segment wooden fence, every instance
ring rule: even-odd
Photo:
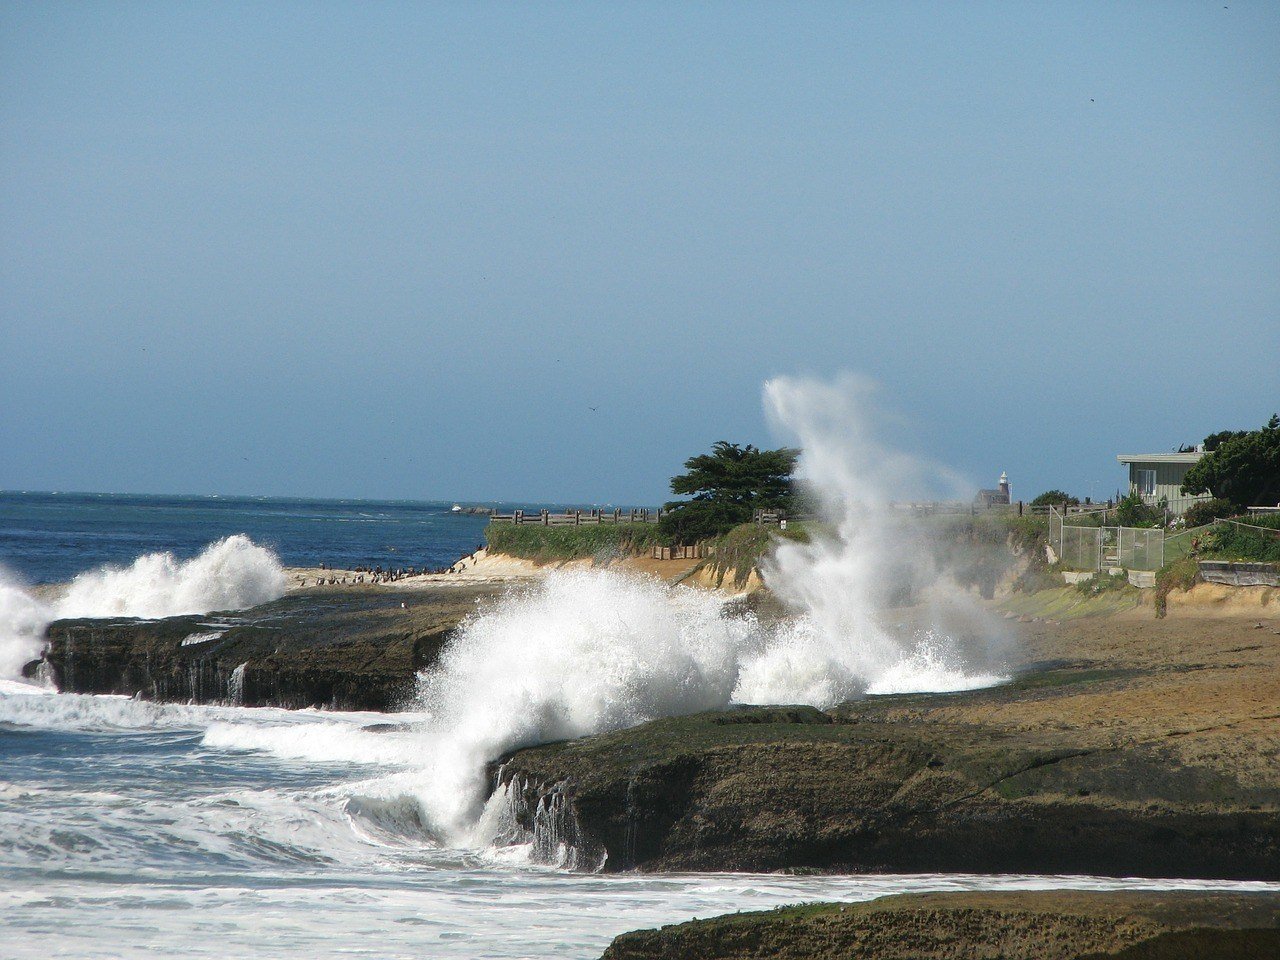
[[[921,516],[942,515],[966,515],[975,516],[992,514],[1048,516],[1055,507],[1051,505],[1033,505],[1020,501],[1009,503],[989,503],[977,501],[895,501],[888,504],[889,509]],[[818,519],[812,515],[792,514],[778,510],[755,510],[752,520],[759,525],[778,525],[782,520],[799,521]],[[1078,505],[1057,505],[1058,513],[1071,515],[1101,512],[1111,508],[1109,504],[1082,504]]]
[[[692,545],[676,546],[662,546],[654,545],[651,549],[650,558],[657,560],[701,560],[709,556],[713,551],[707,542],[700,542]]]
[[[594,510],[577,510],[560,513],[553,513],[547,510],[531,511],[516,510],[510,514],[491,514],[490,523],[538,524],[546,526],[633,523],[657,523],[665,513],[660,509],[651,511],[647,507],[626,510],[616,509],[612,511]]]

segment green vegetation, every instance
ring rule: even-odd
[[[734,527],[710,543],[712,552],[708,565],[717,586],[723,585],[727,577],[732,586],[739,588],[745,585],[750,574],[778,540],[782,539],[808,543],[811,537],[814,525],[791,522],[785,530],[775,526],[766,526],[748,523]]]
[[[1059,577],[1056,584],[1037,591],[1011,594],[999,602],[1000,609],[1009,613],[1028,617],[1062,621],[1067,621],[1096,616],[1108,616],[1138,606],[1141,600],[1141,592],[1135,588],[1105,591],[1096,595],[1083,594],[1074,586],[1064,585]]]
[[[668,512],[659,523],[663,537],[670,543],[690,544],[716,537],[751,519],[755,509],[788,510],[794,505],[792,476],[799,451],[791,448],[767,450],[720,441],[713,445],[712,453],[693,456],[684,463],[688,472],[671,478],[671,489],[674,494],[691,496],[689,500],[674,501],[666,504]]]
[[[1184,514],[1182,519],[1187,529],[1203,526],[1225,517],[1232,517],[1237,515],[1241,512],[1236,505],[1227,499],[1215,498],[1210,500],[1194,504]]]
[[[1108,573],[1098,573],[1093,576],[1075,584],[1076,591],[1087,596],[1095,597],[1106,593],[1136,590],[1123,575],[1112,575]]]
[[[1198,576],[1198,564],[1196,556],[1185,556],[1165,565],[1156,573],[1155,614],[1157,618],[1163,618],[1167,612],[1167,598],[1172,589],[1189,590],[1196,583]]]
[[[1118,525],[1133,528],[1151,528],[1163,526],[1165,519],[1165,511],[1161,506],[1145,503],[1140,494],[1135,492],[1119,500],[1116,507],[1116,517]]]
[[[1181,490],[1186,496],[1210,493],[1216,498],[1227,499],[1239,507],[1277,503],[1280,499],[1280,416],[1273,415],[1265,427],[1255,431],[1225,431],[1206,438],[1206,450],[1210,451],[1187,472]]]
[[[1031,501],[1030,505],[1034,507],[1070,505],[1079,505],[1079,499],[1057,489],[1052,489],[1041,494]]]
[[[564,561],[587,558],[602,560],[645,552],[653,546],[664,542],[657,525],[649,523],[613,523],[549,526],[532,523],[519,524],[490,524],[486,528],[487,547],[493,552],[540,562]]]
[[[1204,537],[1204,549],[1201,555],[1217,559],[1254,562],[1280,562],[1280,514],[1263,516],[1251,516],[1237,523],[1226,522],[1220,523]]]

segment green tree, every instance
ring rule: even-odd
[[[1031,501],[1030,505],[1035,507],[1052,505],[1056,506],[1060,506],[1064,504],[1073,505],[1078,505],[1080,501],[1075,497],[1070,495],[1063,491],[1055,489],[1044,492]]]
[[[793,502],[792,476],[799,451],[791,448],[767,450],[720,441],[713,445],[712,452],[691,457],[683,464],[688,472],[672,478],[671,489],[674,494],[688,496],[692,499],[669,502],[661,522],[662,535],[676,542],[691,543],[720,535],[735,526],[751,520],[754,509],[790,509]]]
[[[1210,494],[1216,498],[1228,500],[1239,507],[1280,503],[1280,416],[1273,415],[1265,427],[1255,431],[1224,431],[1205,439],[1207,452],[1186,474],[1181,490],[1184,495]]]

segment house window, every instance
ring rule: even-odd
[[[1136,492],[1145,497],[1153,496],[1155,492],[1156,482],[1156,470],[1138,469],[1135,472],[1135,486]]]

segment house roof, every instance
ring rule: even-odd
[[[1180,452],[1145,454],[1122,454],[1117,456],[1118,461],[1125,464],[1151,462],[1156,463],[1179,463],[1194,464],[1205,455],[1202,451],[1192,451],[1190,452]]]

